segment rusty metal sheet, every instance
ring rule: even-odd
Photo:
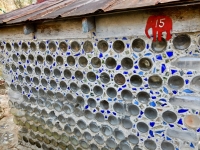
[[[13,23],[27,21],[33,21],[35,17],[35,20],[39,20],[43,18],[43,17],[49,14],[53,13],[57,10],[63,8],[61,7],[65,7],[65,5],[70,3],[74,1],[71,0],[61,0],[52,2],[48,5],[51,5],[45,8],[46,9],[41,9],[33,13],[26,14],[26,15],[11,21],[8,23]],[[46,5],[46,1],[42,3],[39,3],[44,5],[44,6]],[[53,18],[47,18],[45,17],[45,19],[55,19]],[[37,3],[36,5],[38,5]]]
[[[176,1],[180,1],[178,0],[116,0],[116,2],[105,10],[106,11],[116,10],[125,9],[135,8],[148,6],[152,6],[156,5],[160,3],[167,3]]]
[[[87,14],[93,13],[97,11],[97,10],[101,10],[105,8],[107,5],[109,3],[115,0],[75,0],[74,2],[58,10],[53,13],[47,14],[47,15],[42,17],[41,19],[50,18],[56,18],[57,16],[66,17],[73,16],[77,16]],[[32,20],[36,19],[38,18],[35,18]]]
[[[1,15],[0,16],[0,23],[12,21],[10,20],[16,20],[14,19],[20,18],[26,15],[31,14],[37,13],[39,10],[43,10],[47,8],[48,7],[52,6],[55,2],[55,0],[53,2],[51,1],[47,1],[43,3],[35,4],[22,8],[23,9],[18,9],[8,13]]]
[[[131,9],[149,6],[153,6],[158,4],[161,3],[166,3],[166,4],[170,2],[180,1],[182,0],[45,0],[47,1],[37,4],[31,5],[27,7],[20,9],[16,10],[6,14],[0,15],[0,24],[4,23],[9,24],[19,23],[21,22],[28,21],[32,21],[50,19],[54,19],[60,17],[66,17],[79,16],[88,14],[92,14],[98,11],[104,12],[108,12],[116,10],[120,10]],[[190,0],[190,2],[194,1],[196,0]]]
[[[66,12],[68,13],[64,13],[60,16],[65,17],[67,17],[73,15],[71,16],[76,15],[81,15],[84,11],[84,14],[88,14],[93,13],[97,11],[102,11],[102,10],[104,11],[108,6],[112,5],[115,1],[116,0],[100,0],[96,1],[93,1],[89,3],[85,4],[80,7],[79,7],[74,11],[70,13]]]

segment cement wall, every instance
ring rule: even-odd
[[[136,11],[124,13],[119,13],[111,15],[97,16],[95,17],[96,29],[95,33],[97,38],[110,38],[114,37],[133,36],[145,36],[144,29],[145,31],[146,22],[149,16],[161,14],[162,15],[166,15],[172,18],[173,22],[173,29],[172,33],[189,32],[199,32],[200,30],[199,24],[200,20],[200,13],[198,7],[185,7],[177,9],[168,9],[156,10]],[[48,23],[37,23],[37,30],[35,38],[39,40],[52,39],[79,38],[92,38],[93,34],[91,33],[82,33],[82,18],[78,19],[74,19],[63,21],[59,21]],[[25,40],[25,39],[29,40],[34,39],[34,35],[23,35],[23,26],[13,26],[9,27],[1,28],[0,35],[1,33],[1,39],[18,39]]]

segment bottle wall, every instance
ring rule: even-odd
[[[199,139],[198,135],[200,122],[199,115],[199,106],[200,102],[199,93],[200,85],[199,64],[200,60],[199,55],[199,46],[198,35],[189,33],[175,34],[169,42],[164,39],[160,42],[155,42],[142,36],[138,37],[121,37],[101,39],[95,38],[95,33],[94,38],[86,39],[41,40],[43,41],[31,40],[2,41],[1,48],[4,57],[3,61],[4,67],[4,77],[9,87],[8,92],[10,99],[11,112],[15,117],[15,123],[21,127],[19,135],[23,144],[35,149],[90,149],[94,150],[99,149],[116,149],[127,150],[132,149],[136,150],[143,149],[161,149],[165,150],[180,149],[187,147],[192,148],[197,148]]]

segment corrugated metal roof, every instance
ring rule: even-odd
[[[158,4],[158,3],[162,3],[167,4],[171,2],[178,2],[182,0],[47,0],[44,2],[40,3],[31,5],[24,8],[13,11],[6,14],[0,15],[0,24],[6,23],[7,24],[11,24],[18,23],[26,21],[32,21],[50,19],[69,17],[80,16],[88,14],[93,14],[99,11],[103,12],[107,12],[119,10],[138,8],[143,7],[150,6],[154,6]]]

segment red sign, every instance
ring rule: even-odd
[[[172,23],[172,19],[170,17],[166,16],[150,16],[147,21],[146,27],[145,29],[145,33],[148,38],[151,38],[148,31],[149,31],[150,28],[152,28],[153,41],[157,41],[155,40],[161,41],[162,37],[162,33],[165,32],[167,33],[166,38],[166,40],[170,40],[171,39]]]

